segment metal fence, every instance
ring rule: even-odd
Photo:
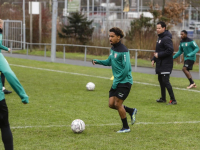
[[[14,20],[4,20],[4,29],[3,36],[5,39],[9,39],[13,40],[12,45],[12,49],[22,49],[22,21]],[[7,46],[8,47],[10,45],[9,40],[3,40],[3,45]]]
[[[110,47],[105,47],[95,46],[83,45],[67,44],[56,44],[56,46],[62,46],[63,48],[63,62],[65,62],[66,58],[65,56],[66,52],[66,48],[67,46],[72,47],[83,47],[84,49],[84,62],[86,62],[87,56],[87,49],[90,48],[100,49],[104,49],[108,50],[108,52],[110,51]],[[44,46],[44,56],[46,59],[47,46],[51,46],[51,44],[49,43],[27,43],[26,41],[25,45],[26,43],[26,55],[29,55],[29,47],[32,46],[37,45],[35,46],[41,47],[39,46]],[[151,50],[137,49],[129,49],[129,51],[134,51],[135,53],[135,61],[134,70],[137,71],[138,63],[138,52],[151,52],[151,53],[155,52],[155,50]],[[12,50],[12,43],[15,42],[22,42],[20,41],[7,40],[10,42],[11,53],[10,51],[11,55],[13,51]],[[200,78],[200,55],[199,53],[195,54],[198,56],[199,60],[199,80]],[[174,53],[176,53],[175,51]],[[181,60],[181,57],[180,58]]]

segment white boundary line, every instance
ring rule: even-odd
[[[13,66],[27,68],[39,70],[46,71],[57,72],[61,73],[77,75],[84,76],[99,78],[106,79],[110,79],[106,77],[96,76],[90,75],[77,73],[69,72],[64,71],[56,70],[41,68],[27,66],[12,64],[9,65]],[[160,125],[158,124],[195,124],[200,123],[200,121],[186,121],[184,122],[156,122],[158,123],[152,122],[142,122],[134,123],[137,125],[141,124],[143,125],[156,124]],[[23,126],[11,127],[12,129],[16,129],[33,128],[44,128],[61,127],[70,127],[70,125],[41,125],[37,126]],[[106,124],[92,125],[88,124],[85,126],[110,126],[121,125],[116,123],[112,123],[114,124]],[[196,92],[200,93],[200,91],[196,90],[191,90],[175,87],[174,88],[174,89],[187,91],[192,92]],[[147,83],[134,81],[134,83],[146,85],[153,86],[159,86],[159,85]]]
[[[92,77],[96,78],[109,79],[111,79],[107,77],[97,76],[90,75],[77,73],[69,72],[57,70],[48,69],[35,67],[26,66],[13,64],[9,64],[12,66],[27,68],[39,70],[45,71],[56,72],[68,74],[70,74],[84,76]],[[194,92],[200,93],[200,91],[196,90],[189,89],[183,88],[173,87],[173,89],[181,90],[185,91]],[[160,86],[156,84],[146,83],[142,82],[134,81],[134,83],[147,85],[152,86]]]
[[[200,121],[187,121],[183,122],[156,122],[158,123],[152,122],[140,122],[134,124],[136,125],[153,125],[157,124],[155,125],[170,124],[196,124],[200,123]],[[32,128],[46,128],[61,127],[71,127],[71,125],[41,125],[37,126],[22,126],[10,127],[13,129],[17,129]],[[97,125],[93,124],[86,124],[86,126],[96,127],[101,126],[111,126],[122,125],[119,123],[113,123],[111,124],[101,124]]]

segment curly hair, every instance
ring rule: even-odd
[[[114,27],[110,29],[109,32],[114,32],[118,37],[119,35],[121,39],[122,38],[124,37],[124,33],[121,29],[117,27]]]
[[[185,30],[180,31],[184,33],[187,35],[187,31]]]

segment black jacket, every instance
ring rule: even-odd
[[[167,30],[166,31],[158,35],[159,37],[157,41],[156,47],[156,51],[154,52],[158,53],[158,58],[154,57],[153,58],[153,59],[156,64],[156,74],[171,74],[173,66],[173,53],[174,51],[173,46],[172,37],[171,33]]]

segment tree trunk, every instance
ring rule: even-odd
[[[52,0],[49,0],[49,12],[52,12]]]
[[[164,15],[165,2],[165,0],[163,0],[163,4],[162,11],[162,15]]]

